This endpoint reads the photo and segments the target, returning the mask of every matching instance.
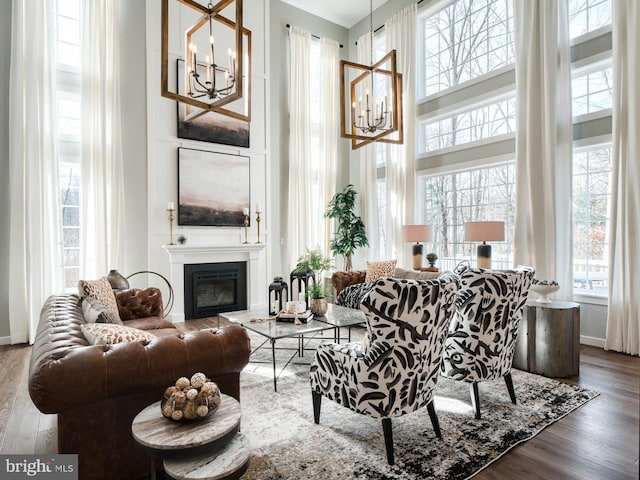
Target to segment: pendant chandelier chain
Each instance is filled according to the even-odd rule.
[[[373,34],[374,36],[373,29],[373,0],[370,0],[370,66],[372,66],[374,62],[373,51]]]

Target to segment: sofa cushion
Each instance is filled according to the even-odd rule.
[[[124,342],[145,341],[150,341],[156,337],[149,332],[122,325],[113,324],[89,323],[81,326],[82,331],[88,342],[94,345],[110,345]]]
[[[372,283],[376,281],[381,278],[387,277],[391,277],[394,273],[397,261],[398,260],[389,260],[377,262],[366,262],[367,267],[367,271],[365,279],[365,283]]]
[[[97,280],[79,280],[78,285],[79,295],[84,298],[88,296],[93,298],[111,310],[116,317],[120,320],[116,299],[111,286],[106,276],[104,276]]]
[[[109,308],[94,298],[87,296],[82,299],[81,305],[85,322],[90,323],[105,323],[122,325],[121,319]]]
[[[440,272],[425,272],[414,270],[409,270],[397,267],[391,277],[399,279],[422,280],[427,280],[436,279],[440,276]]]

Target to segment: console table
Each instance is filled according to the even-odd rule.
[[[525,306],[514,353],[513,367],[549,377],[570,377],[579,375],[580,321],[580,305],[574,302],[562,301],[553,301],[549,303],[542,303],[530,301]]]

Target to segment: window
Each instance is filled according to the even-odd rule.
[[[56,67],[57,127],[59,174],[59,180],[62,210],[63,251],[65,279],[65,289],[70,290],[75,289],[80,275],[81,249],[80,221],[81,217],[80,210],[81,181],[80,172],[81,111],[80,98],[80,0],[56,0]]]
[[[513,226],[515,207],[515,177],[514,162],[508,163],[458,171],[444,174],[423,176],[421,180],[420,189],[423,193],[424,210],[424,222],[433,226],[434,233],[432,250],[439,253],[439,262],[443,270],[453,270],[460,261],[469,261],[472,266],[476,263],[476,244],[464,241],[464,223],[471,221],[482,221],[498,219],[505,219],[506,242],[492,244],[492,268],[508,268],[512,266],[513,256],[511,249],[513,234]]]
[[[573,116],[576,116],[602,110],[612,108],[612,67],[603,69],[585,73],[575,76],[572,80],[572,95],[573,99],[572,112]]]
[[[611,9],[610,0],[569,0],[569,18],[570,38],[575,38],[604,26],[611,24]]]

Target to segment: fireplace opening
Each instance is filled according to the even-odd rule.
[[[184,264],[185,306],[185,320],[215,316],[222,312],[242,310],[247,309],[247,285],[246,262],[219,262],[221,263]]]

